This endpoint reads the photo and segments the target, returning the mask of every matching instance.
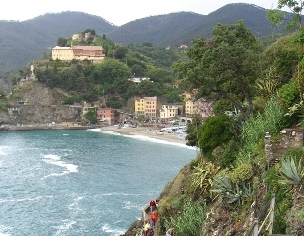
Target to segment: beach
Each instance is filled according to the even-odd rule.
[[[74,126],[54,125],[37,124],[33,125],[11,126],[13,125],[5,126],[0,126],[0,131],[20,131],[43,130],[78,130],[99,129],[105,132],[115,132],[124,135],[133,135],[147,137],[166,141],[178,144],[182,144],[186,145],[186,141],[185,139],[186,133],[183,134],[175,132],[160,132],[160,128],[152,127],[148,127],[138,126],[135,128],[128,126],[121,126],[123,127],[115,126],[82,126],[76,125],[78,126]]]
[[[176,133],[172,131],[172,133],[164,132],[160,132],[160,128],[150,127],[141,127],[139,126],[135,128],[127,126],[120,127],[114,126],[108,126],[100,128],[102,131],[113,132],[119,133],[125,135],[131,135],[144,136],[157,139],[180,144],[186,144],[185,135]]]

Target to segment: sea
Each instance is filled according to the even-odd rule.
[[[124,135],[114,132],[107,132],[100,129],[90,130],[54,130],[32,131],[4,131],[0,133],[0,236],[74,236],[82,235],[95,236],[117,236],[123,234],[133,222],[141,218],[143,207],[152,199],[157,198],[168,182],[172,180],[179,172],[181,168],[197,157],[197,150],[182,144],[160,140],[139,135]]]

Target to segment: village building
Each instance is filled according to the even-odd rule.
[[[185,101],[185,115],[192,116],[199,113],[199,105],[198,101],[190,99]]]
[[[157,98],[156,96],[154,97],[148,97],[140,98],[136,99],[134,103],[135,111],[135,116],[140,117],[138,116],[142,116],[147,119],[151,120],[155,120],[157,116]]]
[[[65,61],[78,60],[90,60],[94,62],[100,62],[104,60],[105,54],[103,54],[103,50],[102,46],[81,46],[63,47],[57,46],[52,49],[52,59],[55,60],[57,59]]]
[[[144,77],[132,77],[127,80],[132,81],[135,83],[139,83],[146,80],[152,82],[154,81],[150,81],[150,78]]]
[[[175,105],[162,105],[162,108],[160,110],[160,119],[165,120],[172,119],[170,118],[175,118],[179,115],[178,114],[179,107]]]
[[[99,122],[106,122],[112,124],[115,122],[115,110],[111,108],[105,107],[103,108],[98,108],[97,110],[96,117]]]

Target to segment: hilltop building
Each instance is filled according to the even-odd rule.
[[[145,80],[152,82],[154,81],[150,81],[150,78],[144,77],[132,77],[127,80],[132,81],[135,83],[139,83]]]
[[[86,60],[84,59],[90,60],[94,62],[100,62],[104,60],[105,54],[103,54],[103,50],[102,46],[82,46],[62,47],[57,46],[52,49],[52,59],[55,60],[57,59],[65,61],[70,61],[74,59],[77,60]]]

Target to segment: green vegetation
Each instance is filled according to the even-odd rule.
[[[281,38],[263,50],[242,22],[230,26],[218,25],[213,30],[213,39],[195,39],[193,45],[187,52],[188,60],[182,60],[174,64],[173,68],[176,75],[183,80],[184,86],[190,89],[196,88],[200,90],[196,98],[207,97],[214,102],[215,116],[206,118],[202,123],[198,118],[187,129],[187,145],[198,147],[201,151],[197,159],[191,162],[188,175],[185,175],[184,184],[185,193],[176,197],[170,196],[170,202],[166,201],[166,212],[162,213],[167,220],[169,214],[171,224],[163,223],[164,228],[174,227],[179,224],[178,217],[172,203],[177,199],[189,197],[194,203],[206,206],[199,199],[206,199],[207,209],[213,208],[211,212],[201,211],[212,215],[208,222],[216,222],[220,229],[230,232],[246,233],[243,227],[248,221],[249,216],[252,212],[249,207],[255,202],[262,209],[261,203],[269,199],[273,193],[276,197],[276,205],[274,227],[273,233],[302,235],[304,226],[302,204],[304,169],[304,158],[303,149],[291,149],[282,157],[281,161],[268,167],[266,158],[264,138],[267,131],[273,136],[272,144],[281,139],[280,131],[284,128],[298,125],[298,129],[302,131],[304,109],[303,102],[303,42],[301,42],[302,29],[296,33]],[[211,235],[212,231],[207,227],[198,227],[195,235]],[[221,214],[224,210],[230,213]],[[229,220],[225,215],[230,214]]]
[[[113,107],[133,111],[134,96],[158,96],[162,103],[175,103],[182,102],[181,93],[197,90],[196,98],[203,98],[214,103],[214,116],[203,119],[199,116],[193,117],[193,121],[187,128],[187,145],[197,147],[200,152],[197,158],[184,168],[178,176],[166,187],[159,203],[160,230],[162,234],[169,228],[174,227],[177,235],[210,235],[212,230],[203,223],[211,223],[216,221],[217,229],[236,234],[245,233],[250,226],[253,204],[258,211],[272,194],[276,194],[276,207],[273,233],[303,235],[304,224],[303,219],[303,200],[304,156],[303,149],[291,149],[275,164],[268,165],[264,140],[266,131],[273,135],[272,144],[279,145],[282,129],[292,127],[303,131],[304,57],[303,30],[279,38],[266,49],[241,20],[231,25],[217,24],[212,31],[212,37],[194,39],[191,47],[182,53],[180,49],[157,47],[145,40],[140,44],[116,45],[104,35],[85,43],[104,46],[107,57],[102,64],[94,64],[86,60],[82,62],[74,61],[68,62],[52,61],[37,63],[35,70],[37,78],[43,83],[52,88],[62,88],[68,95],[62,102],[66,104],[100,101],[100,96]],[[95,124],[96,120],[95,113],[90,111],[79,122]],[[149,77],[152,81],[146,80],[138,84],[127,79],[134,77]],[[15,84],[29,71],[20,69],[14,79]],[[67,45],[71,39],[59,38],[57,43]],[[298,1],[279,1],[281,7],[287,4]],[[15,91],[11,96],[17,100],[20,95]],[[178,89],[172,85],[179,84]]]
[[[191,201],[191,199],[185,199],[184,201],[180,203],[181,205],[180,210],[181,208],[181,213],[174,217],[173,216],[168,219],[164,219],[165,223],[164,224],[166,229],[172,228],[176,229],[175,230],[176,235],[199,236],[200,234],[201,233],[196,230],[200,228],[205,218],[205,213],[207,209],[206,205],[204,202],[198,203]]]
[[[51,88],[59,88],[65,91],[69,94],[68,98],[64,99],[63,104],[73,104],[73,102],[93,102],[98,100],[98,97],[106,97],[107,105],[116,108],[122,108],[128,111],[132,112],[133,107],[128,107],[136,96],[157,96],[163,101],[169,103],[180,103],[182,100],[179,89],[172,86],[174,81],[170,67],[174,61],[182,57],[178,55],[179,49],[169,50],[146,43],[139,45],[129,45],[128,48],[121,45],[113,45],[115,44],[104,36],[97,36],[94,45],[101,45],[106,48],[109,56],[105,58],[103,62],[95,64],[88,60],[81,61],[73,60],[69,62],[65,62],[57,60],[50,60],[46,62],[37,62],[35,65],[35,74],[39,81]],[[23,78],[29,72],[24,68],[19,68],[19,75],[15,77],[14,82],[15,84]],[[138,84],[127,79],[135,77],[143,77],[150,78],[150,80],[145,80]],[[58,37],[58,44],[68,44],[73,40],[69,38]],[[75,44],[86,44],[87,42],[75,42]]]

